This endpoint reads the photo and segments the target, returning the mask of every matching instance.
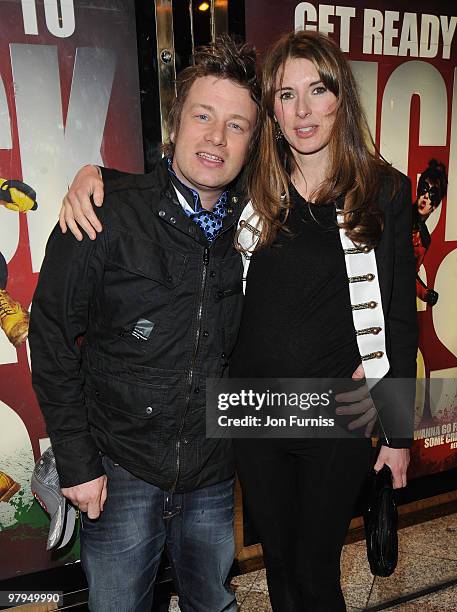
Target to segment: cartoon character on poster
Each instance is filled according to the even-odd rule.
[[[431,244],[432,239],[426,222],[432,214],[440,205],[447,192],[448,179],[445,165],[435,159],[431,159],[421,174],[417,185],[416,198],[413,204],[413,231],[412,235],[416,267],[416,297],[430,307],[436,306],[440,295],[418,275]],[[416,408],[416,428],[439,425],[439,419],[434,417],[432,405],[432,395],[430,385],[430,380],[426,380],[417,385],[419,392],[416,396],[417,403]],[[423,365],[419,354],[418,378],[422,379],[423,373]]]
[[[0,249],[0,324],[9,341],[16,347],[20,346],[26,339],[28,334],[29,318],[29,313],[21,304],[12,297],[6,288],[8,279],[8,272],[7,263]],[[0,205],[2,205],[7,209],[18,212],[26,213],[31,210],[36,210],[38,206],[36,200],[36,193],[31,187],[21,181],[15,180],[8,180],[0,178]]]
[[[12,451],[15,461],[11,461],[11,453],[2,456],[0,467],[0,503],[0,528],[4,528],[15,524],[18,517],[18,511],[23,510],[30,506],[32,499],[28,490],[28,475],[30,471],[30,459],[34,457],[31,450],[29,437],[23,423],[11,409],[2,403],[0,411],[5,425],[5,418],[9,425],[8,436],[15,439],[15,445]],[[7,291],[8,269],[5,258],[0,249],[0,325],[7,338],[13,346],[18,347],[26,340],[28,334],[29,320],[29,314],[26,308]],[[29,211],[37,209],[36,193],[30,186],[20,180],[9,180],[0,178],[0,204],[9,210],[25,214]],[[8,440],[2,440],[2,451],[7,444]]]
[[[432,158],[428,164],[428,166],[422,173],[419,179],[417,189],[417,198],[413,205],[413,241],[416,264],[416,292],[418,298],[432,307],[437,303],[439,295],[435,290],[427,286],[419,276],[419,270],[423,262],[431,243],[431,236],[426,224],[427,220],[440,204],[447,191],[447,185],[448,183],[445,165]]]

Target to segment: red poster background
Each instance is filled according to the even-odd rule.
[[[0,178],[22,180],[21,156],[15,95],[10,53],[10,44],[51,45],[57,48],[64,124],[70,95],[76,51],[82,47],[114,50],[116,58],[114,78],[104,130],[101,153],[104,165],[134,172],[142,172],[143,164],[134,6],[133,0],[122,1],[96,0],[90,3],[74,0],[75,30],[71,36],[63,38],[52,35],[46,24],[43,1],[27,2],[36,6],[38,35],[25,34],[22,7],[20,0],[0,0],[0,75],[5,88],[11,125],[12,150],[0,149]],[[45,552],[45,539],[49,521],[35,502],[31,507],[26,501],[29,482],[20,482],[21,490],[7,502],[0,502],[0,518],[6,513],[6,503],[14,505],[14,518],[9,517],[7,522],[0,520],[0,580],[16,573],[35,571],[76,557],[77,551],[71,551],[65,555]],[[0,363],[0,399],[20,417],[28,433],[35,461],[40,453],[39,440],[48,436],[32,389],[26,343],[17,349],[17,363]],[[8,263],[8,293],[26,308],[30,304],[39,274],[32,271],[28,224],[25,214],[9,211],[5,214],[20,215],[19,243],[16,251]],[[51,216],[50,229],[56,220],[62,194],[56,193],[55,202],[43,202],[37,192],[38,210],[27,214],[46,214]],[[36,105],[43,97],[36,91]],[[0,226],[0,251],[3,230]]]

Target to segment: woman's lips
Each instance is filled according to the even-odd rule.
[[[318,125],[314,125],[310,126],[302,127],[297,128],[294,130],[298,137],[301,138],[308,138],[314,136],[318,129]]]

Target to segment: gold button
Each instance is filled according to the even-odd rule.
[[[372,333],[376,335],[380,333],[381,329],[381,327],[375,327],[372,329]]]
[[[377,351],[375,354],[376,358],[378,358],[378,359],[383,357],[384,353],[383,351]]]
[[[238,201],[238,197],[234,196],[231,200],[233,204],[236,204]]]
[[[245,227],[246,223],[246,221],[245,220],[241,220],[240,219],[239,224],[241,228]]]
[[[376,308],[377,304],[378,303],[374,301],[370,301],[368,305],[370,309],[372,309]]]
[[[363,252],[365,253],[369,253],[371,249],[369,248],[371,247],[366,246],[364,247],[363,248]]]
[[[369,273],[369,274],[366,275],[366,277],[367,281],[371,281],[374,280],[375,277],[374,274]]]

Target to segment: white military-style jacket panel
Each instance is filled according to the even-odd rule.
[[[346,235],[344,230],[340,229],[339,234],[342,247],[345,257],[353,319],[356,332],[359,351],[367,379],[381,379],[388,371],[390,366],[386,353],[385,325],[375,252],[360,245],[355,245]],[[254,210],[252,203],[248,202],[241,215],[238,226],[238,243],[247,251],[242,253],[243,261],[243,291],[245,291],[247,277],[251,255],[260,237],[261,219]]]

